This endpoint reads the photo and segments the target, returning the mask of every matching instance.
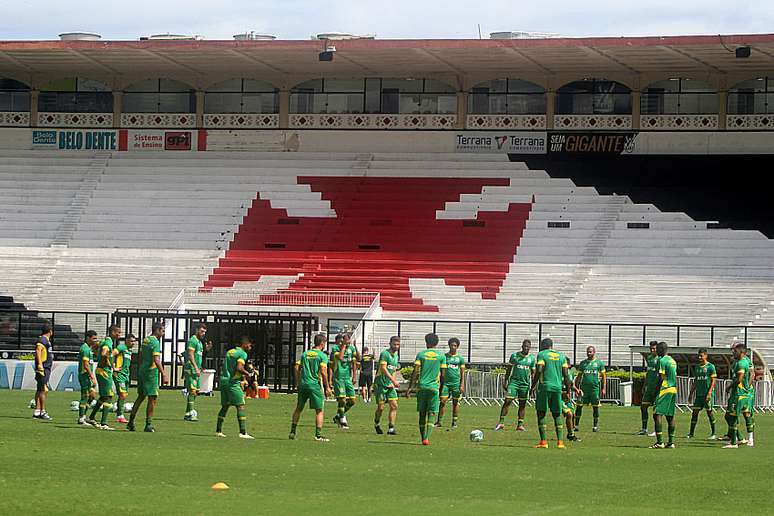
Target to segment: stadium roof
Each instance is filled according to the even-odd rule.
[[[372,76],[420,76],[424,74],[511,76],[519,74],[557,75],[599,73],[639,74],[681,72],[736,75],[772,71],[774,59],[774,34],[749,34],[751,35],[594,38],[565,38],[510,40],[358,40],[335,41],[337,51],[333,62],[318,62],[318,55],[326,42],[310,40],[236,41],[0,41],[0,74],[25,77],[48,74],[93,75],[131,75],[139,73],[174,73],[205,76],[251,69],[251,73],[274,76],[345,75]],[[753,54],[747,59],[736,59],[734,49],[739,46],[750,46]]]

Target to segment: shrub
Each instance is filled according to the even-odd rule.
[[[33,353],[26,353],[24,354],[20,354],[18,357],[19,360],[34,360],[35,358],[35,354]]]
[[[492,375],[497,376],[495,375],[505,374],[506,372],[506,368],[504,367],[494,367],[488,372]]]

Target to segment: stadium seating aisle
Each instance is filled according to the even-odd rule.
[[[607,196],[498,156],[418,154],[270,153],[115,154],[0,151],[0,290],[36,309],[104,310],[122,306],[166,308],[182,287],[217,291],[252,286],[306,290],[380,291],[385,318],[587,322],[714,323],[736,328],[716,334],[718,340],[739,336],[741,326],[771,322],[767,307],[774,298],[774,244],[758,232],[714,229],[681,213],[665,213],[648,204],[633,204],[627,197]],[[474,346],[502,341],[501,329],[482,326]],[[376,346],[392,329],[371,331]],[[508,336],[509,347],[520,340],[517,330]],[[616,354],[623,360],[625,345]]]

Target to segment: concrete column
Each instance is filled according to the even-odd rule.
[[[279,91],[278,105],[279,119],[279,127],[282,129],[288,129],[289,127],[290,96],[290,92],[284,89]]]
[[[727,124],[728,90],[723,90],[718,92],[718,130],[724,130],[727,128]]]
[[[556,108],[556,91],[552,89],[546,91],[546,129],[554,129],[554,119]]]
[[[197,90],[195,94],[196,96],[196,128],[204,128],[204,101],[205,91]]]
[[[631,91],[632,113],[632,129],[640,129],[641,105],[641,91]]]
[[[123,91],[113,91],[113,128],[120,128],[121,120],[121,115],[123,111]]]
[[[461,130],[467,128],[467,122],[468,105],[469,93],[464,91],[457,91],[457,122],[454,128]]]
[[[30,90],[30,127],[38,127],[38,112],[39,90]]]

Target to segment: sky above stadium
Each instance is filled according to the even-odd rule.
[[[83,30],[102,34],[104,39],[136,39],[140,36],[162,33],[198,34],[207,39],[231,39],[233,34],[249,31],[272,34],[284,39],[308,39],[313,34],[324,32],[344,32],[375,35],[379,38],[478,38],[478,24],[485,39],[493,31],[521,30],[558,33],[569,37],[759,33],[771,32],[774,25],[774,3],[770,0],[749,0],[745,2],[730,2],[726,0],[597,0],[581,2],[574,0],[547,0],[532,2],[521,0],[394,0],[384,1],[362,0],[133,0],[128,2],[85,0],[65,2],[58,0],[0,0],[0,39],[56,39],[60,32]]]

